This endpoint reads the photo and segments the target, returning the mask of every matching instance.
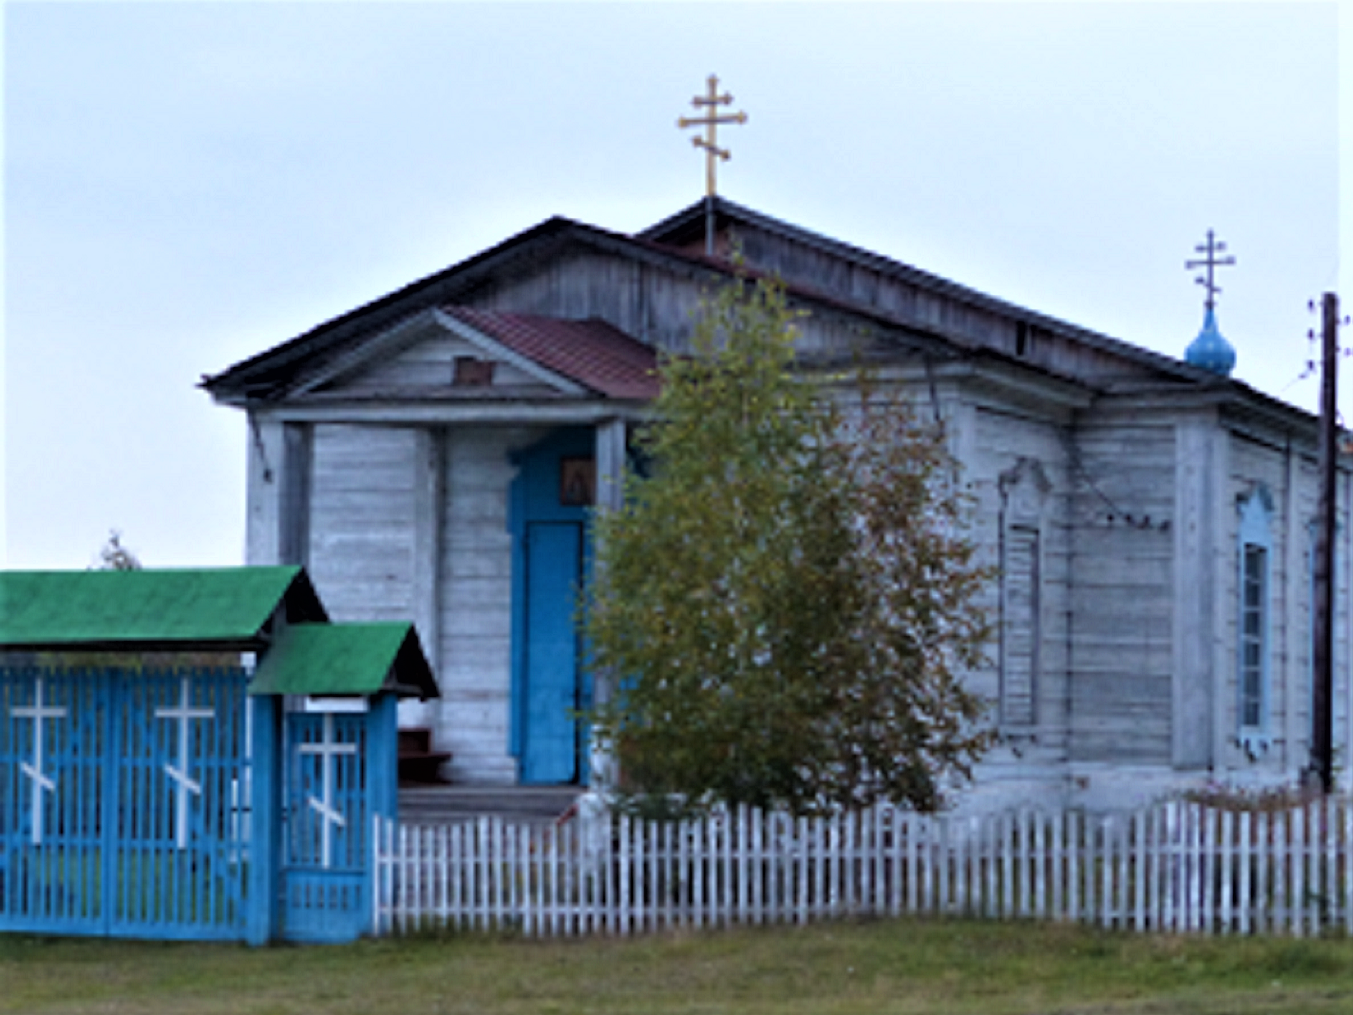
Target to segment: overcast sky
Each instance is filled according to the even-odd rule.
[[[1309,354],[1307,301],[1339,286],[1353,305],[1350,268],[1339,264],[1340,216],[1338,95],[1349,103],[1353,23],[1331,3],[668,3],[8,3],[4,17],[4,394],[0,564],[11,567],[87,567],[113,528],[149,567],[243,562],[245,426],[240,412],[212,405],[197,380],[558,213],[619,232],[643,229],[703,195],[703,160],[674,121],[716,72],[751,121],[722,133],[734,157],[720,169],[720,193],[750,207],[1054,316],[1178,357],[1201,326],[1203,292],[1183,265],[1211,227],[1239,262],[1219,273],[1221,330],[1238,349],[1238,378],[1297,405],[1315,407],[1317,379],[1298,380]]]

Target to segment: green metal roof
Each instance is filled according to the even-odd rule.
[[[140,650],[208,647],[261,648],[264,627],[281,605],[289,621],[322,621],[328,618],[310,582],[301,567],[243,567],[210,569],[57,571],[0,571],[0,649],[85,649]]]
[[[262,658],[248,688],[253,695],[286,694],[320,696],[371,695],[388,691],[402,696],[437,697],[440,693],[411,623],[386,622],[377,623],[305,624],[287,626],[269,651]]]

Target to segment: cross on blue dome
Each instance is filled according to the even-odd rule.
[[[1229,376],[1236,364],[1236,351],[1219,331],[1215,313],[1215,295],[1221,291],[1214,281],[1214,268],[1236,264],[1233,257],[1218,257],[1226,248],[1225,244],[1215,241],[1213,230],[1208,230],[1206,243],[1194,248],[1205,255],[1203,259],[1186,261],[1186,268],[1206,267],[1206,277],[1200,276],[1194,280],[1206,288],[1205,315],[1202,329],[1185,351],[1185,361],[1191,365],[1224,376]]]

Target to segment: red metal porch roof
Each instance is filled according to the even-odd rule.
[[[644,400],[654,399],[659,391],[657,354],[654,349],[599,319],[567,320],[537,315],[478,309],[461,306],[442,307],[444,312],[537,364],[610,398]]]

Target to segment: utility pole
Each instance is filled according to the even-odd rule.
[[[1338,297],[1333,293],[1325,293],[1322,302],[1322,373],[1318,454],[1319,494],[1313,582],[1314,596],[1313,694],[1310,775],[1326,795],[1333,791],[1333,655],[1334,549],[1337,526],[1337,504],[1336,469],[1338,453],[1337,427]]]

